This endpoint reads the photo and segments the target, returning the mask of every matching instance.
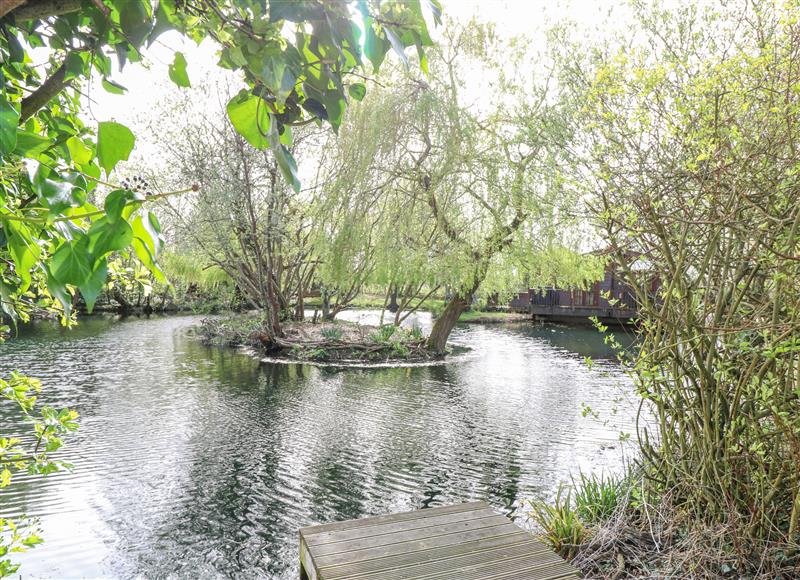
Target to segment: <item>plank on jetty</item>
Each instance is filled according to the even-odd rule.
[[[312,580],[343,580],[352,578],[360,580],[449,580],[542,580],[579,578],[577,571],[529,533],[516,526],[506,517],[495,513],[486,502],[479,501],[449,506],[307,527],[300,530],[301,578]]]

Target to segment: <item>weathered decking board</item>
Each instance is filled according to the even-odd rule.
[[[507,518],[497,514],[483,501],[308,527],[300,529],[301,578],[313,580],[342,580],[354,578],[360,580],[504,580],[542,580],[579,578],[577,571],[525,531],[516,526]]]

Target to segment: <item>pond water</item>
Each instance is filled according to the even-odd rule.
[[[532,326],[475,325],[456,328],[452,342],[471,349],[441,365],[409,368],[342,369],[291,364],[264,364],[241,352],[203,346],[190,333],[199,316],[140,319],[84,318],[76,329],[65,330],[52,323],[37,323],[0,347],[0,375],[19,368],[46,384],[41,399],[50,405],[74,407],[81,415],[81,429],[69,441],[65,458],[75,465],[74,471],[28,482],[23,476],[0,494],[0,514],[38,516],[45,533],[45,543],[20,558],[24,577],[297,578],[297,528],[306,525],[483,498],[510,515],[523,498],[550,495],[576,471],[619,471],[624,454],[618,434],[632,431],[635,408],[627,381],[609,359],[590,370],[581,362],[586,355],[601,359],[609,354],[595,330]],[[584,402],[601,415],[599,421],[581,414]],[[8,432],[9,419],[0,415],[1,432]]]

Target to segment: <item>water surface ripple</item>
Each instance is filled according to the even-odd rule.
[[[69,442],[66,458],[76,466],[74,472],[31,481],[23,479],[0,494],[1,515],[26,514],[40,518],[47,542],[19,559],[28,577],[297,578],[297,528],[311,524],[483,498],[510,515],[523,497],[549,496],[580,467],[586,471],[619,470],[623,456],[618,433],[631,430],[634,411],[629,384],[612,362],[601,362],[591,371],[581,362],[584,356],[602,357],[608,354],[594,331],[532,326],[474,326],[456,329],[453,341],[472,350],[441,366],[364,369],[261,364],[243,353],[203,346],[188,331],[200,318],[190,316],[146,319],[86,318],[72,331],[41,322],[0,347],[0,375],[17,368],[44,381],[43,399],[49,405],[74,407],[81,415],[81,429]],[[583,402],[600,414],[600,421],[582,416]],[[2,432],[7,432],[9,419],[0,405]]]

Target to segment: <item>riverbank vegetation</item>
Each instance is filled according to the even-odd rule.
[[[593,576],[794,577],[800,570],[800,426],[798,286],[798,188],[797,113],[800,108],[800,78],[797,4],[728,5],[725,9],[692,5],[675,11],[653,11],[636,4],[636,28],[643,40],[630,47],[629,37],[583,53],[563,73],[583,111],[583,130],[577,149],[596,219],[635,293],[640,312],[639,347],[626,362],[642,400],[638,434],[640,476],[630,488],[636,495],[610,523],[591,532],[571,556]],[[562,509],[580,509],[580,493],[586,482],[578,482],[574,503],[561,499]],[[592,566],[599,560],[611,560],[611,567],[602,571]]]

